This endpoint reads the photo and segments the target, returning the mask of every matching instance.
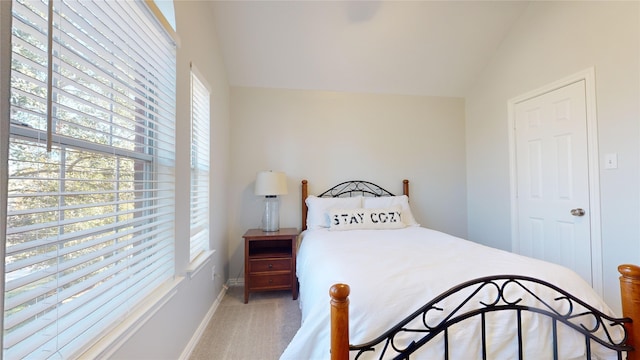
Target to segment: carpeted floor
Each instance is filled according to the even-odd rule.
[[[243,287],[230,287],[217,309],[191,356],[189,360],[265,360],[278,359],[300,326],[300,313],[298,301],[292,299],[290,291],[279,291],[250,294],[248,305],[243,303],[244,297]]]

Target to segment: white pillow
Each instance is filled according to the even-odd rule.
[[[403,222],[408,226],[421,226],[416,221],[412,214],[409,204],[408,200],[408,196],[404,195],[398,196],[391,196],[369,197],[363,197],[363,208],[388,208],[397,205],[401,207]]]
[[[367,209],[363,208],[351,209],[333,209],[329,212],[330,224],[330,230],[344,230],[367,229],[377,230],[386,229],[399,229],[407,226],[402,220],[401,206],[397,205],[389,208],[379,209]]]
[[[307,206],[307,229],[314,230],[312,229],[327,228],[330,226],[329,221],[329,211],[332,209],[347,209],[362,208],[362,196],[348,197],[339,197],[321,198],[310,194],[305,201]]]

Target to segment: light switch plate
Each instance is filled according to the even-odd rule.
[[[618,165],[617,157],[617,153],[610,153],[605,155],[605,169],[617,169]]]

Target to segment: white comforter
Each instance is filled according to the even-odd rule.
[[[351,287],[350,302],[350,344],[359,344],[371,340],[439,294],[462,282],[483,276],[504,274],[525,275],[545,280],[562,288],[608,314],[614,314],[588,284],[572,271],[560,266],[484,246],[436,231],[420,227],[409,227],[401,230],[355,230],[349,231],[309,230],[304,233],[297,259],[297,274],[300,286],[301,327],[283,354],[281,360],[329,359],[330,342],[330,311],[328,290],[334,283],[346,283]],[[509,334],[513,333],[514,318],[504,312],[495,316],[496,323],[489,329],[490,359],[516,359],[514,339]],[[476,359],[480,353],[480,327],[466,325],[452,328],[451,359]],[[549,323],[525,316],[525,327],[530,334],[525,334],[525,348],[528,359],[546,359],[551,357],[546,335],[551,329]],[[569,332],[561,335],[560,359],[584,358],[584,337]],[[441,346],[424,346],[417,359],[442,359]],[[505,340],[508,343],[498,343],[496,339]],[[545,345],[534,341],[539,338]]]

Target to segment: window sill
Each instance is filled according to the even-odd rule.
[[[208,263],[212,256],[216,251],[214,250],[210,250],[202,252],[194,259],[186,270],[186,275],[190,278],[188,279],[193,279],[204,267],[204,265]]]

